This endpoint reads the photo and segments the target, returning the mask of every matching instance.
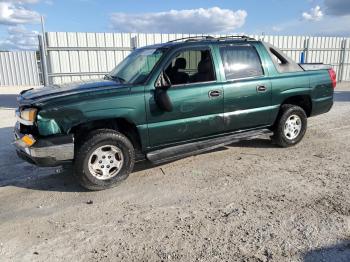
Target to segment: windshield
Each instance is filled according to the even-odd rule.
[[[154,67],[163,55],[167,49],[161,48],[163,49],[149,48],[145,48],[143,49],[139,49],[134,51],[122,61],[119,65],[115,67],[112,71],[107,77],[119,80],[121,83],[136,84],[143,83],[147,78],[151,72]]]

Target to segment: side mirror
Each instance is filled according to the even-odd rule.
[[[162,72],[159,77],[156,83],[156,88],[154,94],[154,98],[156,103],[159,108],[167,112],[171,112],[173,110],[173,106],[171,101],[167,93],[167,90],[171,87],[171,83],[170,80],[167,75],[163,72]]]

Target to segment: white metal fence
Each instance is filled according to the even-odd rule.
[[[191,34],[148,34],[126,33],[85,33],[49,32],[45,35],[46,41],[40,41],[41,59],[42,67],[39,63],[35,51],[25,52],[0,52],[0,86],[37,85],[41,85],[40,76],[41,67],[43,72],[43,82],[57,84],[74,81],[101,77],[111,70],[129,54],[134,47],[140,47],[153,44],[166,42],[175,39],[199,35]],[[283,36],[268,36],[250,35],[257,39],[262,39],[280,48],[293,59],[299,63],[302,51],[305,55],[305,62],[311,63],[316,62],[322,62],[326,64],[331,64],[337,72],[338,80],[343,81],[350,81],[350,38],[332,37]],[[216,37],[225,35],[212,35]]]
[[[37,86],[41,85],[39,77],[38,63],[35,51],[21,51],[17,52],[0,52],[0,86]]]
[[[49,82],[56,84],[84,79],[99,78],[111,70],[128,55],[133,48],[159,43],[190,36],[199,36],[194,34],[148,34],[126,33],[86,33],[48,32],[46,35],[46,44]],[[305,62],[309,63],[320,62],[332,65],[336,71],[338,76],[338,80],[350,81],[350,39],[338,37],[318,37],[296,36],[268,36],[250,35],[257,39],[262,39],[280,48],[295,61],[299,62],[302,51],[305,55]],[[226,36],[224,35],[212,35],[215,36]]]

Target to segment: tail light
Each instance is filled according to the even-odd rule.
[[[332,69],[330,69],[328,70],[330,78],[332,82],[332,87],[335,88],[337,83],[336,78],[336,74],[334,70]]]

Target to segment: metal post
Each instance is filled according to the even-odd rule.
[[[48,72],[47,68],[47,64],[46,49],[44,44],[44,40],[42,35],[38,35],[39,43],[40,58],[41,62],[41,66],[44,85],[45,86],[47,86],[49,83]]]
[[[339,67],[339,72],[340,72],[338,80],[340,82],[344,81],[343,80],[345,68],[346,49],[347,43],[347,39],[343,39],[342,41],[341,48],[340,62]]]
[[[46,36],[45,25],[45,21],[43,16],[41,16],[41,25],[43,40],[45,51],[45,52],[47,51],[46,48]],[[48,54],[46,53],[45,53],[46,55]]]
[[[261,36],[260,36],[259,40],[264,41],[265,37],[265,32],[262,32]]]
[[[137,48],[137,36],[133,36],[135,37],[131,37],[130,42],[130,46],[132,50],[133,48],[133,50]]]
[[[310,39],[308,38],[309,39],[305,39],[304,42],[304,59],[305,61],[303,62],[308,63],[309,59],[309,47]]]

